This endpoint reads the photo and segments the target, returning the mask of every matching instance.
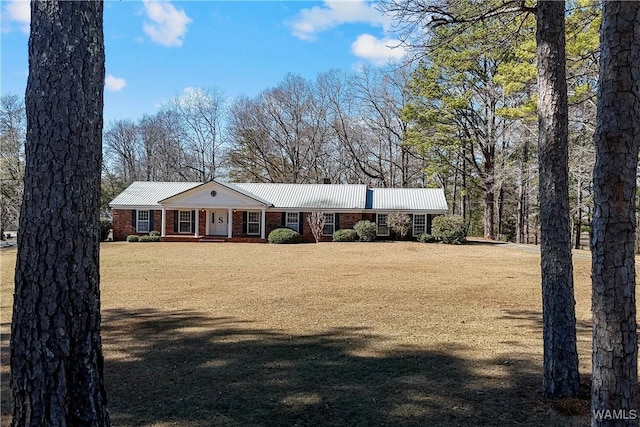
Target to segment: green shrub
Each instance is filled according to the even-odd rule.
[[[139,237],[136,235],[129,235],[126,237],[126,241],[129,242],[137,242],[139,241]]]
[[[273,230],[269,233],[268,238],[269,243],[278,244],[293,244],[301,242],[301,237],[299,233],[289,228],[278,228]]]
[[[433,219],[432,226],[432,235],[444,243],[451,244],[461,244],[466,242],[466,228],[464,218],[458,215],[452,215],[450,216],[439,216]]]
[[[358,235],[359,241],[364,241],[368,242],[376,240],[377,230],[377,225],[371,221],[363,220],[358,222],[354,225],[354,229]]]
[[[418,242],[425,243],[432,243],[436,242],[436,238],[430,234],[426,233],[422,233],[417,237]]]
[[[342,230],[338,230],[333,233],[333,241],[338,242],[354,242],[356,241],[358,237],[356,231],[353,229],[340,229]]]
[[[101,219],[100,222],[100,239],[101,241],[105,241],[108,239],[110,232],[112,228],[112,220],[110,219]]]
[[[160,237],[161,233],[159,231],[153,230],[150,233],[149,231],[149,236],[155,236]]]
[[[145,236],[140,236],[138,240],[140,242],[159,242],[160,240],[160,236],[150,235],[143,235]]]

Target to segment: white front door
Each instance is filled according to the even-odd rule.
[[[209,220],[208,229],[210,234],[217,235],[222,235],[226,236],[228,232],[228,210],[221,210],[211,211],[209,213]]]

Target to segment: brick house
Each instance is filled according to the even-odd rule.
[[[379,237],[383,239],[390,235],[386,222],[388,214],[392,212],[405,212],[412,217],[411,237],[431,231],[431,221],[434,216],[446,214],[448,209],[443,189],[411,188],[372,188],[359,184],[285,184],[263,183],[228,183],[213,181],[204,183],[188,182],[144,182],[136,181],[109,203],[112,210],[114,240],[124,240],[130,234],[144,235],[153,230],[160,232],[163,241],[225,240],[240,241],[265,241],[270,231],[276,228],[288,227],[300,232],[305,241],[315,241],[306,218],[311,212],[322,211],[325,215],[324,240],[331,240],[334,230],[352,228],[359,220],[370,220],[377,224]]]

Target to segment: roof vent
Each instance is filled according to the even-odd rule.
[[[329,178],[324,178],[323,180],[323,184],[331,184],[331,179]]]
[[[210,193],[211,197],[215,197],[217,196],[217,192],[216,190],[212,190]]]

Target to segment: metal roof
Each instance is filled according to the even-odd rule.
[[[439,213],[444,214],[448,212],[448,207],[444,193],[443,188],[373,188],[369,190],[372,192],[371,203],[367,208],[375,210],[404,211],[410,211],[425,210],[434,213]]]
[[[274,208],[337,209],[353,209],[360,210],[365,209],[366,193],[366,186],[358,184],[295,184],[273,183],[234,183],[233,185],[272,203]]]
[[[217,183],[268,205],[273,209],[342,210],[362,210],[369,209],[381,211],[425,211],[436,214],[445,214],[448,210],[443,188],[369,188],[361,184],[295,184],[273,183]],[[199,182],[150,182],[136,181],[110,202],[109,206],[114,208],[131,207],[160,207],[159,202],[203,184]]]
[[[113,207],[132,206],[147,206],[151,207],[160,206],[158,202],[169,197],[183,192],[200,185],[200,182],[157,182],[135,181],[127,188],[110,202],[109,206]]]

